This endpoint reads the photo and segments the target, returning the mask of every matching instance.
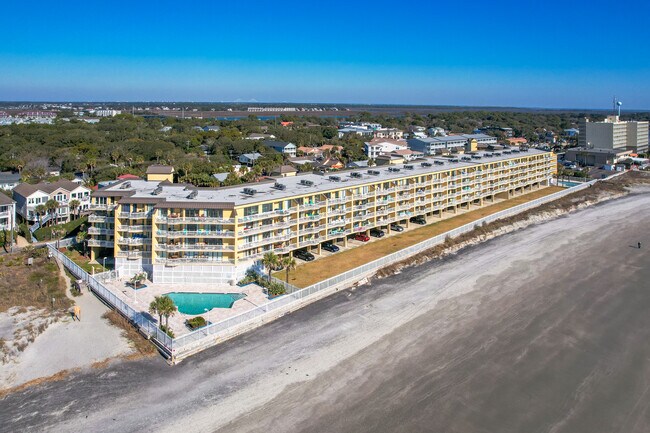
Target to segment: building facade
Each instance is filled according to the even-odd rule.
[[[14,201],[10,198],[4,194],[0,193],[0,231],[11,230],[15,227],[16,223],[16,205]]]
[[[648,136],[649,130],[647,121],[620,121],[618,116],[611,115],[601,122],[592,122],[586,118],[582,119],[579,123],[579,143],[580,147],[613,150],[631,150],[638,153],[644,153],[648,151]]]
[[[90,206],[90,199],[91,189],[68,180],[60,180],[55,182],[49,183],[30,184],[22,183],[13,189],[13,197],[16,202],[16,211],[22,218],[30,223],[41,222],[54,218],[56,223],[63,223],[70,220],[70,209],[69,204],[71,200],[77,200],[80,206],[74,211],[83,212],[88,210]],[[40,205],[44,205],[50,200],[56,200],[58,207],[56,212],[43,215],[38,215],[36,208]]]
[[[556,157],[550,152],[513,150],[452,158],[429,159],[417,163],[360,169],[323,175],[308,174],[267,182],[223,188],[197,188],[190,185],[144,180],[124,181],[101,189],[93,194],[89,233],[92,258],[114,255],[117,271],[126,278],[144,269],[154,282],[166,283],[183,282],[233,282],[239,280],[253,263],[270,250],[284,256],[299,248],[319,252],[324,241],[347,244],[348,238],[376,227],[388,227],[392,223],[409,224],[409,217],[418,216],[434,219],[462,207],[483,205],[483,201],[548,184],[556,167]]]

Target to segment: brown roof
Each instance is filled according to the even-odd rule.
[[[68,191],[72,191],[80,186],[78,184],[68,180],[63,179],[55,182],[49,183],[45,182],[31,185],[33,184],[22,183],[17,186],[13,191],[24,197],[26,197],[36,192],[37,191],[41,191],[50,194],[60,188],[64,189]]]
[[[9,197],[6,195],[2,193],[0,193],[0,206],[9,205],[15,202],[14,201]]]
[[[296,170],[293,166],[287,165],[282,165],[272,170],[272,173],[288,173],[297,172],[297,168]]]
[[[166,165],[152,164],[154,165],[150,165],[147,169],[146,174],[170,174],[174,173],[174,168],[171,166]]]

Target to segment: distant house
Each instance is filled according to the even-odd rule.
[[[297,148],[295,144],[288,142],[269,140],[265,140],[263,143],[268,147],[272,149],[289,157],[295,157],[296,155]]]
[[[578,135],[579,134],[579,130],[575,128],[568,128],[570,129],[566,129],[563,131],[565,136],[570,137],[574,137]]]
[[[403,157],[398,155],[388,154],[384,154],[380,155],[375,158],[375,162],[378,166],[385,165],[390,165],[403,164],[405,161]]]
[[[13,197],[16,202],[16,212],[29,222],[34,222],[38,221],[39,217],[36,213],[35,208],[41,204],[45,204],[48,200],[53,199],[57,201],[59,206],[54,216],[57,222],[65,222],[69,221],[70,215],[69,202],[74,199],[80,201],[79,211],[84,211],[88,209],[90,205],[90,196],[91,190],[68,180],[60,180],[55,182],[49,183],[30,184],[22,183],[14,188],[13,193]]]
[[[173,182],[173,177],[174,169],[172,166],[156,164],[152,164],[146,169],[147,181],[164,181]]]
[[[4,194],[0,193],[0,230],[10,230],[14,228],[16,224],[16,202]]]
[[[138,176],[131,174],[128,173],[124,174],[117,176],[117,180],[138,180],[142,179]]]
[[[365,168],[369,166],[369,164],[368,160],[360,160],[358,161],[354,161],[350,162],[345,166],[348,168]]]
[[[298,157],[288,158],[288,161],[296,165],[313,164],[315,163],[315,159],[313,157],[309,156],[296,156]]]
[[[403,131],[396,128],[381,128],[374,131],[374,138],[383,139],[387,139],[398,140],[403,138]]]
[[[525,138],[521,137],[514,137],[512,138],[507,138],[507,140],[508,144],[518,146],[527,144],[527,140]]]
[[[445,136],[446,134],[446,130],[440,127],[431,127],[427,129],[427,134],[428,132],[429,136]]]
[[[390,156],[395,156],[403,158],[405,162],[407,162],[423,157],[424,155],[422,152],[416,151],[409,149],[399,149],[401,150],[397,150],[390,152]]]
[[[220,126],[212,125],[210,126],[206,126],[203,128],[201,129],[206,132],[217,132],[221,130]]]
[[[290,165],[282,165],[278,167],[277,167],[271,171],[271,176],[289,177],[294,176],[297,174],[297,169]]]
[[[329,157],[315,164],[315,168],[322,170],[338,170],[344,168],[345,166],[338,158]]]
[[[164,126],[158,130],[161,132],[168,132],[172,130],[172,127],[170,126]]]
[[[230,173],[228,172],[224,172],[226,173],[216,173],[212,174],[213,179],[214,178],[221,183],[225,182],[225,181]]]
[[[248,166],[255,164],[253,163],[263,156],[259,153],[254,152],[256,153],[248,153],[240,155],[239,160],[240,164],[250,165]]]
[[[17,186],[20,182],[21,177],[20,173],[15,172],[0,172],[0,189],[7,190],[11,190]]]
[[[275,136],[271,134],[257,133],[251,133],[244,139],[253,140],[262,140],[273,139],[277,138]]]
[[[365,127],[353,126],[348,126],[338,130],[338,138],[342,138],[347,135],[351,134],[355,134],[364,137],[372,138],[374,135],[374,130]]]
[[[391,140],[385,139],[374,139],[369,142],[364,143],[364,151],[369,158],[375,158],[383,153],[389,153],[396,150],[403,150],[408,148],[406,141]]]

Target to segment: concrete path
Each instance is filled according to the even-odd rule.
[[[403,432],[437,431],[451,433],[489,432],[512,433],[531,432],[578,433],[611,432],[640,433],[650,431],[650,294],[649,233],[644,225],[650,219],[650,192],[613,201],[502,237],[464,251],[444,261],[427,264],[352,291],[342,292],[169,368],[162,360],[121,362],[106,369],[75,374],[69,378],[11,394],[0,401],[0,431],[15,432],[142,431],[175,432],[190,429],[194,432]],[[640,240],[645,249],[633,248]]]

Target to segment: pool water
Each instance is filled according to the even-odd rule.
[[[214,308],[231,308],[235,301],[247,296],[241,293],[220,293],[172,292],[167,294],[174,302],[180,312],[184,314],[193,315],[204,314],[206,309],[209,311]]]

